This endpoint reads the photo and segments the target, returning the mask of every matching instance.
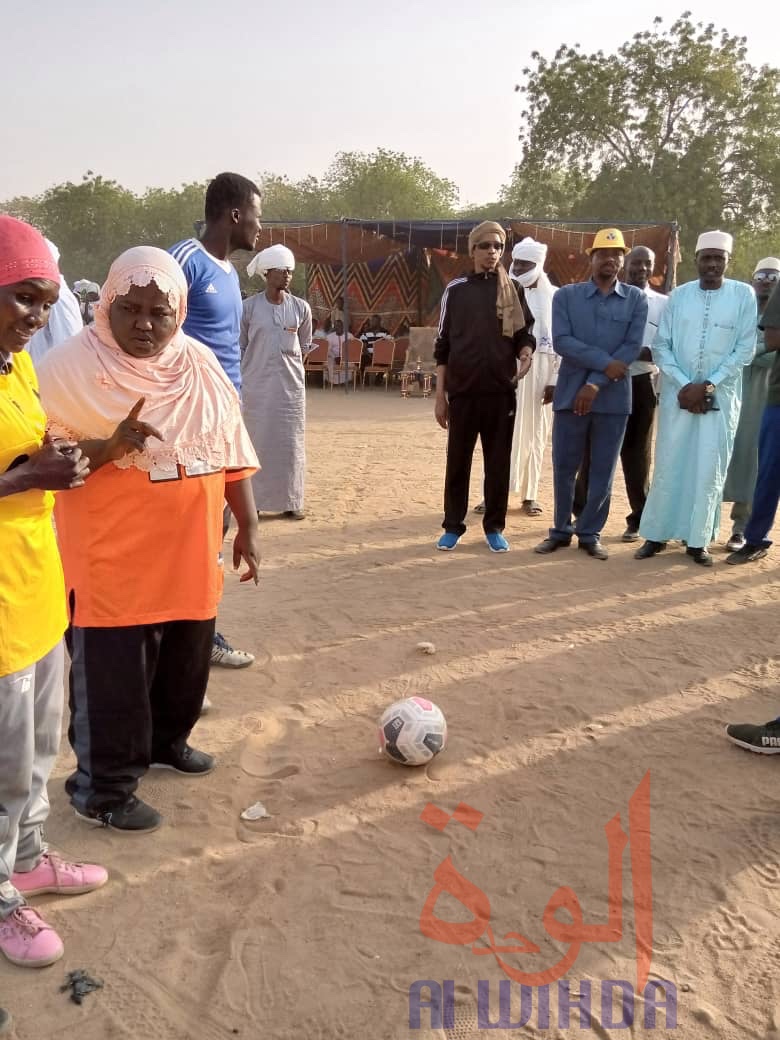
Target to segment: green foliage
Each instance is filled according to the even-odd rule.
[[[2,209],[35,225],[59,247],[61,269],[70,283],[82,277],[102,283],[112,261],[124,250],[134,245],[154,245],[164,248],[193,233],[193,223],[203,212],[204,184],[189,184],[173,190],[151,189],[139,197],[117,183],[88,171],[80,184],[69,182],[55,186],[36,198],[18,198],[3,204]]]
[[[651,30],[638,33],[613,54],[584,54],[578,45],[562,45],[551,60],[534,52],[535,67],[523,69],[526,106],[521,140],[524,155],[503,195],[523,201],[530,196],[547,214],[581,219],[642,220],[677,219],[682,226],[682,246],[689,258],[700,230],[719,226],[739,234],[741,229],[770,227],[778,210],[780,181],[780,71],[769,67],[755,68],[747,61],[745,39],[691,20],[687,11],[666,30],[656,17]]]
[[[454,216],[459,192],[454,182],[436,175],[421,159],[379,148],[375,153],[349,152],[338,153],[323,179],[331,211],[335,214],[372,219],[424,219],[447,218]]]
[[[172,189],[149,188],[143,195],[136,195],[119,184],[88,171],[80,183],[67,182],[51,188],[36,198],[20,197],[5,202],[0,209],[35,225],[60,248],[62,271],[70,282],[82,277],[102,283],[113,259],[129,246],[144,244],[165,248],[193,233],[195,223],[202,218],[206,183],[188,183]],[[458,193],[453,182],[438,176],[419,159],[379,148],[375,153],[340,152],[321,181],[311,176],[296,182],[271,172],[262,177],[263,213],[266,220],[319,220],[353,216],[382,219],[453,217]]]
[[[452,181],[438,176],[418,158],[380,148],[375,153],[339,152],[321,180],[311,176],[296,182],[275,174],[266,174],[262,180],[264,217],[269,220],[294,220],[339,219],[343,216],[371,219],[427,219],[454,217],[459,190]]]

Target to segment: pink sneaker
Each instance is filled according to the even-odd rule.
[[[107,871],[99,865],[72,863],[64,860],[55,852],[46,852],[35,869],[28,872],[17,872],[12,874],[11,882],[22,895],[27,897],[45,894],[78,895],[97,889],[106,883],[108,876]]]
[[[8,960],[17,965],[25,967],[45,967],[60,959],[65,951],[62,942],[55,930],[50,926],[29,906],[21,906],[4,919],[0,919],[0,950]]]

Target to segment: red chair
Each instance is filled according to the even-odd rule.
[[[305,381],[309,372],[320,372],[324,373],[327,371],[328,357],[328,344],[326,339],[315,339],[313,349],[308,353],[304,359],[304,365]]]
[[[396,347],[395,341],[391,339],[374,340],[372,361],[364,368],[362,376],[362,384],[365,388],[366,375],[380,374],[384,376],[386,391],[389,385]]]

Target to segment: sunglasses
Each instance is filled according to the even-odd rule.
[[[499,242],[479,242],[476,247],[477,249],[484,250],[493,249],[500,252],[503,251],[503,244]]]
[[[757,282],[777,282],[780,278],[780,272],[774,271],[759,271],[753,276],[753,280]]]

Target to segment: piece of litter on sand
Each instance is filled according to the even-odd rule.
[[[258,801],[241,812],[240,817],[244,820],[253,821],[268,818],[270,818],[270,815],[263,804]]]
[[[78,969],[68,973],[65,982],[60,988],[60,992],[65,992],[70,989],[70,999],[76,1004],[81,1005],[85,996],[93,991],[103,988],[103,980],[92,978],[84,969]]]
[[[434,644],[429,642],[417,642],[416,648],[419,652],[427,654],[436,654],[436,648]]]

